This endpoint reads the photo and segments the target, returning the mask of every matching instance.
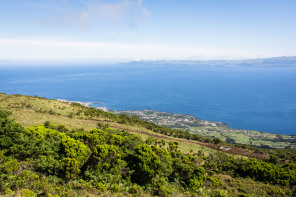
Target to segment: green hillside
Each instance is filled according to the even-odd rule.
[[[29,96],[0,94],[0,195],[7,196],[291,196],[296,195],[296,156],[295,149],[289,149],[269,150],[241,145],[231,145],[217,138],[207,138],[197,134],[192,134],[184,130],[168,128],[127,115],[118,115],[92,108],[84,107],[77,103],[70,104],[50,99]]]
[[[164,126],[177,129],[181,129],[186,130],[192,133],[196,133],[206,137],[215,137],[227,142],[231,143],[244,144],[261,147],[272,148],[296,148],[296,135],[286,135],[271,133],[249,130],[245,130],[233,129],[224,124],[225,123],[202,120],[190,115],[182,114],[174,114],[166,112],[160,112],[152,110],[130,111],[119,111],[109,110],[112,112],[119,114],[127,114],[133,116],[138,116],[140,119],[148,121]]]

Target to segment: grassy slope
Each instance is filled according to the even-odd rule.
[[[140,135],[145,139],[152,135],[154,137],[159,139],[163,137],[167,141],[172,141],[176,140],[180,141],[180,147],[182,152],[187,153],[191,152],[195,153],[201,150],[205,152],[205,154],[216,152],[215,150],[197,144],[191,143],[174,138],[155,133],[145,128],[137,126],[126,125],[108,121],[108,120],[91,117],[84,116],[83,113],[76,115],[81,109],[77,106],[73,106],[67,103],[55,100],[43,99],[28,96],[14,95],[10,95],[0,94],[0,108],[12,112],[11,117],[15,119],[19,123],[26,127],[42,124],[46,121],[50,121],[56,125],[64,125],[70,129],[80,128],[84,128],[84,130],[90,130],[96,127],[97,122],[108,123],[111,127],[121,129],[127,130],[133,133]]]
[[[124,129],[140,135],[145,139],[150,136],[167,141],[171,141],[175,140],[179,141],[181,150],[184,153],[189,153],[193,154],[201,151],[206,155],[217,152],[214,147],[210,148],[202,145],[206,144],[198,144],[195,142],[187,140],[174,138],[155,133],[144,128],[143,127],[121,124],[103,119],[87,117],[82,113],[78,114],[81,107],[58,101],[18,95],[6,95],[0,93],[0,108],[4,110],[11,111],[12,113],[11,117],[26,127],[44,123],[45,121],[49,121],[57,125],[64,125],[70,129],[79,128],[84,128],[85,130],[89,130],[95,128],[98,121],[109,124],[112,128]],[[250,179],[236,178],[232,178],[226,175],[214,175],[220,177],[223,183],[223,187],[227,190],[229,195],[232,196],[242,193],[252,194],[252,196],[262,196],[266,195],[266,191],[272,189],[274,186],[257,182]],[[285,188],[280,188],[284,191],[285,191]]]
[[[65,125],[68,129],[83,128],[86,130],[90,130],[96,127],[97,122],[107,123],[114,128],[127,130],[129,132],[138,134],[145,138],[149,136],[159,139],[163,139],[167,141],[179,141],[181,150],[184,153],[196,153],[201,150],[202,150],[205,155],[222,150],[220,149],[221,145],[219,145],[176,138],[153,132],[141,126],[133,125],[120,124],[116,122],[96,117],[89,117],[84,115],[84,113],[79,113],[84,109],[78,106],[74,106],[64,102],[43,98],[19,95],[10,95],[0,94],[0,107],[5,110],[13,112],[11,116],[19,123],[26,127],[44,123],[45,121],[49,121],[57,125]],[[236,155],[261,158],[268,157],[268,155],[255,153],[252,151],[233,147],[232,149],[226,152]]]
[[[206,137],[215,137],[220,139],[224,141],[228,138],[232,139],[235,143],[242,144],[252,145],[257,146],[263,146],[267,147],[274,148],[296,147],[296,143],[295,142],[296,136],[286,135],[271,133],[248,130],[244,130],[234,129],[230,128],[224,124],[217,122],[208,121],[197,119],[193,116],[182,114],[173,114],[166,112],[161,112],[150,110],[134,111],[113,111],[118,114],[124,113],[130,115],[134,115],[138,116],[141,120],[147,120],[156,124],[168,127],[179,129],[184,129],[190,132],[199,134]],[[280,137],[281,139],[277,138]]]

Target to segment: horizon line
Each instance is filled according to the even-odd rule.
[[[144,62],[171,61],[206,61],[234,61],[257,60],[263,59],[284,58],[291,58],[296,57],[296,55],[284,55],[280,56],[257,57],[243,58],[238,58],[240,57],[234,58],[227,57],[207,58],[197,58],[193,57],[183,58],[175,58],[177,59],[171,58],[82,58],[60,59],[4,59],[0,60],[0,66],[3,65],[24,65],[31,64],[29,65],[42,64],[50,64],[48,65],[55,64],[118,64],[122,63],[139,62]]]

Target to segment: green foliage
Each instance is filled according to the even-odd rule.
[[[45,128],[57,130],[58,127],[52,123],[48,121],[45,121],[47,122],[43,122],[45,123],[43,124]]]
[[[281,160],[285,163],[296,163],[296,148],[286,148],[284,149],[279,149],[269,150],[271,151],[273,156],[276,157],[280,160]]]
[[[202,170],[204,168],[200,167],[196,167],[198,166],[194,163],[194,157],[185,155],[181,155],[178,157],[173,159],[173,165],[171,166],[174,166],[173,171],[169,178],[171,180],[179,180],[182,184],[183,186],[187,187],[190,183],[190,179],[194,179],[194,173],[196,176],[195,172],[197,173],[196,169]],[[191,180],[192,183],[194,180]],[[192,184],[193,187],[193,183]]]
[[[148,145],[152,145],[156,143],[158,141],[156,139],[149,136],[145,141],[146,144]]]
[[[235,140],[234,139],[229,137],[230,136],[227,136],[225,141],[227,142],[225,143],[231,144],[235,144]]]
[[[78,132],[75,131],[70,134],[71,137],[85,144],[92,150],[94,149],[96,145],[102,144],[105,143],[107,137],[107,133],[104,131],[100,129],[94,129],[90,131],[82,132],[78,131]]]
[[[97,129],[101,129],[105,130],[105,129],[109,128],[109,124],[104,124],[100,122],[98,122],[97,125]]]
[[[0,119],[6,119],[10,116],[8,115],[11,115],[11,112],[7,111],[4,111],[0,109]]]
[[[116,184],[112,184],[110,188],[112,192],[119,192],[120,189],[118,185]]]
[[[74,106],[81,107],[83,106],[79,103],[74,102],[70,104],[72,105],[70,106]]]
[[[95,166],[97,170],[101,171],[102,170],[110,170],[111,168],[115,168],[121,161],[121,156],[117,147],[113,145],[104,144],[102,145],[97,145],[93,152],[92,159],[92,165],[94,165]]]
[[[205,172],[204,168],[200,167],[194,170],[192,178],[189,181],[189,186],[192,191],[196,191],[201,187],[202,187],[206,178],[205,173]]]
[[[218,138],[214,138],[213,140],[214,144],[221,144],[223,141],[222,140]]]
[[[1,165],[0,164],[0,168],[1,172],[9,174],[13,174],[16,173],[16,172],[19,168],[20,166],[17,160],[18,159],[9,159],[9,160],[5,162]]]
[[[34,190],[36,190],[40,188],[40,183],[39,176],[35,173],[31,171],[25,170],[17,177],[17,184],[19,187]]]
[[[21,196],[26,197],[35,197],[38,195],[32,191],[31,191],[28,189],[22,189],[21,192]]]
[[[39,155],[50,155],[54,157],[59,157],[59,154],[58,154],[60,146],[62,136],[66,136],[57,131],[50,129],[45,128],[43,125],[36,125],[38,126],[30,127],[28,128],[21,133],[18,137],[14,139],[14,144],[8,149],[19,158],[22,159],[30,157],[36,158]]]
[[[270,163],[277,164],[279,163],[279,158],[278,157],[274,155],[270,155],[269,159],[267,160],[266,161]]]
[[[177,150],[179,146],[177,145],[180,144],[176,141],[172,141],[174,142],[169,142],[169,150],[172,151],[177,151]]]
[[[122,144],[124,140],[122,136],[113,134],[111,134],[110,139],[109,137],[108,142],[109,144],[118,145],[118,146]]]
[[[66,157],[73,158],[79,162],[82,165],[86,162],[90,153],[90,149],[84,144],[78,140],[76,140],[70,137],[67,136],[62,139],[62,150]]]
[[[50,156],[39,155],[37,159],[36,158],[35,166],[36,170],[40,172],[44,172],[44,173],[52,175],[57,173],[59,171],[60,167],[60,161],[56,159],[49,155]]]
[[[0,108],[0,149],[6,149],[11,147],[14,143],[15,139],[18,139],[20,134],[22,133],[24,129],[23,128],[20,124],[18,124],[12,120],[8,119],[8,117],[10,114],[10,112],[2,111]]]
[[[276,165],[271,163],[261,162],[258,161],[254,159],[242,159],[240,160],[235,160],[231,162],[227,162],[221,165],[222,169],[226,171],[229,171],[233,173],[237,176],[248,177],[250,177],[256,180],[268,183],[277,184],[287,186],[289,185],[292,186],[296,184],[296,164],[294,163],[295,164],[290,163],[285,165]]]
[[[139,185],[135,184],[129,189],[129,193],[130,193],[134,196],[139,196],[139,195],[141,192],[141,187]]]
[[[213,177],[207,177],[207,179],[206,180],[210,182],[212,187],[220,187],[218,186],[222,185],[221,179]]]
[[[97,191],[100,193],[104,192],[105,190],[106,192],[106,189],[103,183],[99,182],[96,186]]]
[[[176,141],[171,141],[170,143],[169,141],[169,145],[168,149],[171,153],[171,156],[174,158],[176,158],[180,156],[181,154],[182,153],[178,150],[179,146],[179,143]]]
[[[165,177],[169,177],[173,170],[172,165],[172,159],[169,151],[165,150],[166,149],[159,148],[155,146],[151,146],[152,149],[155,154],[159,157],[160,161],[159,170],[158,168],[159,175],[163,175]]]
[[[156,175],[161,174],[167,175],[171,172],[170,157],[169,153],[154,146],[153,147],[143,144],[145,145],[140,145],[136,147],[135,152],[133,156],[132,162],[132,169],[135,170],[132,177],[135,182],[141,185],[151,182],[151,181]],[[163,156],[162,158],[160,157]]]
[[[215,173],[225,173],[231,176],[249,177],[257,181],[276,185],[272,187],[266,187],[265,195],[276,196],[292,196],[296,178],[296,163],[287,162],[293,158],[293,150],[288,156],[284,156],[288,151],[274,152],[270,158],[264,162],[253,159],[239,159],[223,153],[215,153],[207,155],[199,153],[194,156],[181,153],[178,141],[169,141],[165,149],[166,141],[149,138],[144,142],[141,137],[130,133],[124,130],[116,130],[104,125],[92,130],[76,129],[70,130],[61,124],[57,126],[47,121],[42,125],[38,125],[24,129],[22,126],[9,118],[9,113],[0,110],[0,194],[14,195],[20,192],[22,196],[49,196],[53,195],[64,196],[78,196],[117,193],[116,195],[131,195],[136,196],[150,194],[161,196],[178,195],[182,194],[187,195],[228,196],[227,191],[221,189],[225,189],[224,183],[217,177]],[[136,117],[123,116],[117,116],[94,109],[81,107],[82,111],[91,116],[98,116],[128,124],[137,124],[146,126],[157,132],[177,137],[206,140],[182,131],[168,129],[140,120]],[[276,159],[281,163],[285,160],[284,164],[279,165]],[[248,193],[247,189],[238,191]],[[213,143],[218,140],[213,139]],[[206,169],[208,173],[206,177]]]
[[[151,147],[152,146],[144,145],[139,145],[135,150],[135,152],[133,160],[133,166],[132,166],[135,171],[133,175],[133,178],[137,184],[144,184],[150,182],[151,182],[152,178],[158,173],[158,168],[160,164],[160,158],[153,151]]]
[[[167,188],[167,182],[165,178],[164,178],[157,177],[152,180],[154,189],[154,195],[164,197],[168,197],[170,196]]]
[[[165,140],[161,139],[158,143],[160,144],[160,147],[167,145],[166,144]]]
[[[56,130],[62,132],[66,133],[67,132],[70,130],[63,125],[58,125]]]
[[[73,178],[77,176],[78,173],[80,173],[80,168],[79,170],[80,162],[78,161],[74,158],[64,158],[61,163],[61,173],[63,174],[64,178],[68,180]]]
[[[226,191],[222,190],[215,190],[211,192],[210,195],[212,197],[227,197],[228,195]]]

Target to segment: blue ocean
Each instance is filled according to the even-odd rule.
[[[103,102],[99,105],[118,110],[133,110],[150,109],[175,113],[189,114],[205,120],[224,122],[232,128],[254,130],[285,134],[296,134],[296,67],[231,67],[174,65],[84,65],[79,66],[53,66],[21,67],[13,66],[0,68],[0,92],[11,94],[37,95],[43,97],[54,99],[63,99],[86,102]]]

